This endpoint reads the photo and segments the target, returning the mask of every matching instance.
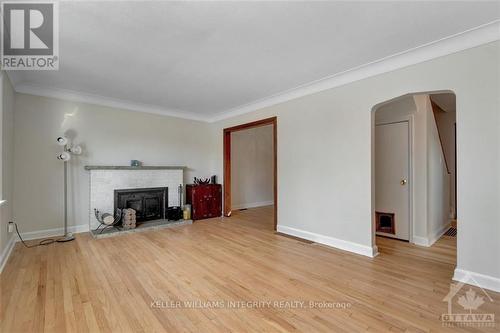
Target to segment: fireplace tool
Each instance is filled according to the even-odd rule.
[[[167,210],[167,219],[170,220],[177,221],[183,219],[182,204],[183,187],[181,183],[178,188],[179,206],[168,207]]]

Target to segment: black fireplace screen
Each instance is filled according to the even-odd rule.
[[[121,189],[114,191],[114,212],[118,209],[131,208],[135,210],[137,222],[141,222],[158,219],[165,219],[166,207],[168,200],[168,187],[158,187],[156,188]]]

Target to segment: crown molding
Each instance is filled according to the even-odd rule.
[[[492,42],[500,40],[500,19],[495,21],[413,48],[342,72],[314,81],[256,101],[220,112],[213,116],[209,121],[215,122],[230,118],[308,95],[316,93],[374,76],[399,69],[458,52]]]
[[[55,88],[47,88],[39,85],[19,83],[13,85],[16,92],[65,100],[92,104],[134,111],[212,123],[255,111],[301,97],[337,87],[367,78],[451,54],[492,42],[500,40],[500,19],[414,48],[371,62],[297,87],[245,104],[219,112],[210,116],[183,110],[169,109],[160,106],[137,103],[130,101],[70,90]],[[7,71],[7,75],[12,83],[14,82]]]
[[[108,107],[133,111],[160,115],[186,119],[206,122],[209,120],[207,117],[197,113],[173,109],[167,109],[160,106],[137,103],[131,101],[75,91],[71,90],[55,88],[47,88],[39,85],[19,83],[14,86],[15,91],[19,93],[29,94],[39,96],[55,98],[69,101],[85,103]]]

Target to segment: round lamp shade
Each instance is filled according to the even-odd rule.
[[[58,145],[64,146],[65,145],[68,143],[68,139],[66,137],[62,136],[61,136],[57,138],[57,141]]]
[[[69,148],[69,152],[75,155],[80,155],[82,153],[82,149],[81,146],[75,145],[77,146],[73,146]]]
[[[59,154],[58,153],[57,158],[58,160],[67,161],[69,161],[71,159],[71,155],[70,154],[66,152],[63,152]]]

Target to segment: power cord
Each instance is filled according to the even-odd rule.
[[[16,231],[17,234],[23,245],[27,248],[31,248],[35,247],[48,245],[56,242],[57,240],[58,239],[49,238],[41,240],[38,244],[28,245],[22,238],[19,232],[18,228],[17,223],[13,222],[8,222],[14,224]]]

